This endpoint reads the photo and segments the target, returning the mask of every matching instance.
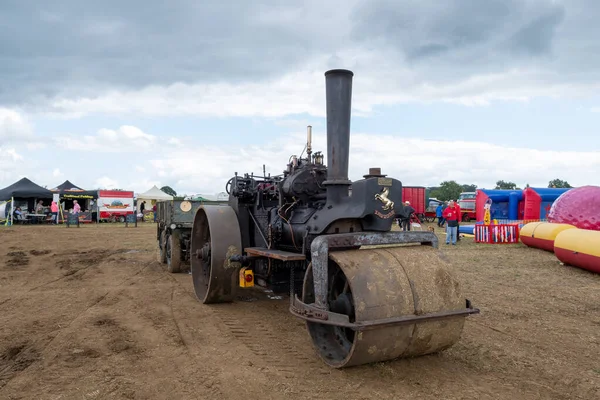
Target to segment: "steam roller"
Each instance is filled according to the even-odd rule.
[[[460,284],[438,250],[438,238],[433,232],[393,231],[393,221],[407,212],[403,205],[401,181],[382,174],[380,168],[371,168],[362,179],[352,182],[348,177],[352,88],[353,72],[346,70],[330,70],[325,73],[327,124],[327,167],[323,153],[312,151],[312,127],[308,127],[306,144],[300,156],[292,155],[283,173],[276,175],[267,174],[264,167],[261,175],[236,173],[225,185],[229,200],[227,205],[202,205],[195,214],[191,242],[191,270],[196,297],[204,304],[234,302],[244,289],[258,287],[290,295],[290,313],[304,321],[317,355],[329,366],[339,368],[435,353],[448,348],[460,340],[466,317],[480,312],[461,293]]]

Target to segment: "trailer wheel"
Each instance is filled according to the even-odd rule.
[[[462,221],[465,222],[470,222],[470,218],[468,214],[464,213],[466,214],[463,214]]]
[[[167,259],[168,271],[172,273],[176,273],[180,272],[181,262],[181,234],[178,230],[174,230],[168,237],[167,242]]]
[[[167,262],[166,247],[166,231],[162,231],[162,232],[159,237],[160,237],[159,241],[159,260],[162,264],[166,264]]]

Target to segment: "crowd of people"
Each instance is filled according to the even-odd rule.
[[[437,223],[438,227],[442,228],[446,227],[446,245],[455,245],[460,239],[458,232],[461,216],[461,210],[458,201],[451,200],[447,202],[439,204],[436,210]],[[397,216],[398,225],[402,228],[403,231],[410,231],[411,218],[415,211],[415,209],[411,206],[409,201],[405,201],[403,209]]]

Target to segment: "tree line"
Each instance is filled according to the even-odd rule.
[[[428,198],[436,198],[443,201],[453,200],[457,200],[459,196],[462,192],[475,192],[478,187],[474,184],[460,184],[453,180],[441,182],[439,186],[431,187],[426,187],[429,192]],[[502,180],[498,180],[494,189],[509,190],[521,190],[522,188],[518,187],[516,183]],[[565,180],[556,179],[549,181],[548,188],[569,188],[573,187]],[[183,196],[177,196],[177,192],[170,186],[164,186],[159,189],[175,198],[175,200],[182,200],[186,197],[185,193]],[[529,184],[525,184],[525,188],[529,187]]]
[[[462,192],[475,192],[478,187],[474,184],[460,184],[453,180],[441,182],[439,186],[432,187],[428,187],[429,194],[428,197],[432,198],[436,198],[443,201],[453,200],[457,200],[459,196]],[[498,180],[494,189],[501,190],[522,190],[522,188],[518,187],[516,183],[502,180]],[[573,188],[566,180],[556,179],[549,181],[548,188]],[[525,188],[529,187],[528,182],[525,187]]]

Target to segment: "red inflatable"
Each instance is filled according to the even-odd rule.
[[[596,186],[582,186],[584,187],[575,188],[568,191],[559,196],[553,204],[548,214],[548,222],[555,223],[569,224],[581,229],[600,231],[600,187]]]

